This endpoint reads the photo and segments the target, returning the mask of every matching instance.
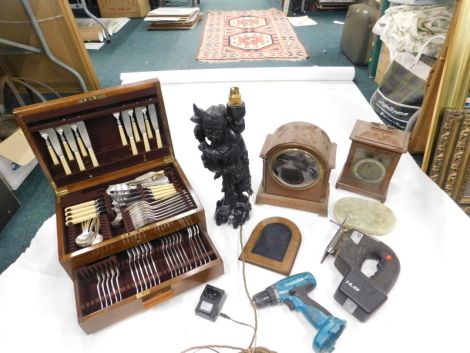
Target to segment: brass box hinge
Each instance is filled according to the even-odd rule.
[[[59,198],[67,194],[68,193],[68,189],[65,187],[61,188],[58,189],[54,188],[54,191],[57,197]]]

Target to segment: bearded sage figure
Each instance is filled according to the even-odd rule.
[[[248,154],[243,138],[241,134],[245,128],[244,118],[245,114],[245,105],[240,95],[237,87],[230,89],[229,101],[226,107],[222,104],[210,107],[205,111],[193,105],[195,115],[190,120],[196,124],[194,135],[200,143],[198,147],[202,154],[201,158],[205,167],[215,174],[214,179],[222,178],[222,191],[225,195],[217,203],[215,218],[217,226],[223,223],[232,224],[235,229],[248,220],[251,207],[249,197],[252,193]]]

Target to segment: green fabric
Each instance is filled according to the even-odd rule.
[[[391,100],[402,104],[416,106],[421,106],[424,97],[426,81],[416,76],[396,61],[392,61],[384,76],[383,80],[379,87],[382,94]],[[432,68],[436,59],[423,55],[420,60]]]

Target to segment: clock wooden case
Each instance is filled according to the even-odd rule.
[[[256,197],[256,203],[264,203],[318,213],[323,216],[328,216],[329,180],[331,169],[335,169],[336,151],[337,144],[331,142],[327,134],[318,126],[305,122],[296,121],[281,126],[274,133],[267,136],[260,155],[263,160],[263,179]]]
[[[207,233],[205,212],[198,198],[174,155],[170,132],[159,80],[154,79],[136,83],[109,88],[18,108],[14,113],[56,195],[55,201],[57,228],[58,260],[74,283],[78,323],[86,333],[90,334],[141,311],[145,310],[223,274],[223,262]],[[120,208],[123,220],[116,226],[117,210],[106,190],[111,186],[133,180],[150,172],[157,173],[169,179],[182,201],[177,208],[159,202],[159,212],[148,213],[144,223],[139,224],[129,208]],[[74,159],[68,158],[59,134],[55,136],[64,150],[63,155],[53,158],[54,150],[42,135],[44,130],[58,128],[84,122],[91,145],[87,154],[77,151]],[[97,216],[102,242],[82,248],[78,246],[75,239],[82,231],[83,223],[70,223],[65,216],[68,207],[100,200],[101,206]],[[140,130],[133,130],[133,140],[121,120],[125,113],[135,117],[137,123],[133,127],[140,128],[138,116],[144,118],[147,126]],[[150,203],[147,190],[138,184],[131,199]],[[128,134],[125,142],[122,137],[124,130]],[[150,128],[152,117],[155,124]],[[194,248],[196,241],[199,250]]]
[[[385,202],[387,195],[390,182],[397,165],[402,154],[407,152],[408,145],[410,137],[410,133],[405,131],[399,130],[393,127],[378,123],[357,120],[350,137],[352,141],[349,153],[347,159],[340,176],[336,184],[336,188],[341,188]]]

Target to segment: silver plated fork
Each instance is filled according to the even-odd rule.
[[[129,259],[129,266],[131,273],[132,279],[133,279],[136,291],[136,293],[139,293],[138,285],[134,274],[133,265],[132,267],[133,257],[132,252],[129,250],[127,250],[127,252]]]
[[[150,279],[152,278],[154,283],[154,286],[157,285],[156,277],[150,264],[149,257],[149,250],[146,244],[141,244],[140,247],[140,249],[142,253],[142,257],[150,275],[149,278],[149,283],[151,283]]]
[[[198,226],[196,225],[191,226],[195,229],[195,237],[198,242],[199,242],[200,246],[200,247],[204,252],[207,257],[208,262],[210,262],[211,261],[207,251],[202,240],[200,236],[200,231]],[[202,251],[201,252],[202,254]]]
[[[144,246],[146,245],[149,251],[148,253],[151,260],[151,262],[158,280],[158,284],[162,283],[161,282],[158,272],[158,270],[155,262],[152,255],[152,249],[153,251],[152,245],[149,244],[151,243],[145,243]]]
[[[97,271],[96,270],[97,282],[97,289],[99,300],[100,300],[101,308],[102,309],[104,308],[101,296],[100,285],[102,280],[101,277],[100,273]]]

